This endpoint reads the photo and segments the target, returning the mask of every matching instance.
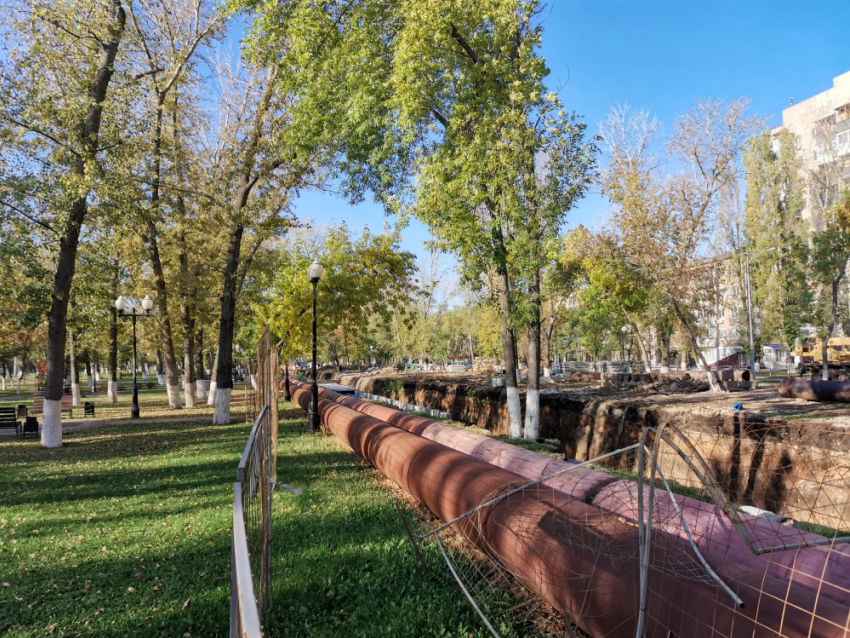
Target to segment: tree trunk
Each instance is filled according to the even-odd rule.
[[[185,247],[185,235],[180,240],[179,260],[182,282],[180,298],[180,305],[184,347],[183,372],[184,400],[187,408],[196,408],[195,366],[194,347],[194,321],[192,317],[190,302],[186,293],[189,276],[188,257]],[[185,208],[182,197],[178,197],[178,207],[185,218]]]
[[[235,321],[237,272],[239,264],[242,237],[244,232],[244,227],[238,223],[231,230],[228,245],[227,257],[224,274],[224,282],[221,303],[218,366],[216,372],[216,385],[215,392],[213,424],[230,424],[230,400],[233,386],[232,369],[232,359],[233,337]]]
[[[85,364],[86,373],[87,377],[87,381],[91,392],[94,393],[95,391],[95,381],[93,373],[93,367],[91,361],[91,356],[89,350],[87,353],[87,360]]]
[[[118,359],[117,336],[118,331],[117,318],[117,311],[114,304],[110,304],[109,343],[108,368],[107,377],[107,403],[117,403],[117,387]],[[113,291],[117,298],[118,278],[118,270],[116,269],[113,274]]]
[[[87,213],[87,196],[83,195],[74,202],[62,226],[51,298],[51,306],[48,316],[48,336],[47,363],[42,424],[41,443],[43,447],[62,447],[62,422],[61,401],[64,385],[64,359],[67,310],[75,268],[80,231]],[[120,41],[123,35],[126,16],[119,0],[109,0],[110,21],[108,32],[101,45],[98,65],[88,93],[89,102],[85,118],[80,124],[80,140],[85,148],[86,157],[78,156],[72,162],[72,174],[79,177],[86,175],[88,158],[93,160],[98,149],[98,136],[101,124],[102,107],[113,72],[114,64]]]
[[[157,362],[156,367],[156,372],[159,385],[165,385],[165,378],[161,350],[157,348],[156,353]]]
[[[142,236],[147,250],[154,276],[157,299],[157,310],[162,350],[161,354],[163,362],[169,405],[172,409],[182,409],[179,391],[179,380],[173,344],[172,331],[168,309],[168,303],[165,278],[157,243],[157,229],[153,221],[148,221],[146,234]]]
[[[505,370],[507,405],[509,420],[509,438],[522,438],[522,417],[517,374],[517,364],[515,335],[510,324],[511,312],[509,276],[506,265],[500,267],[496,274],[498,285],[498,296],[501,324],[501,334],[505,364]]]
[[[79,379],[79,372],[76,359],[73,331],[69,326],[68,330],[69,356],[70,380],[71,384],[72,405],[76,407],[81,405],[81,393]]]
[[[203,341],[203,330],[199,328],[196,338],[196,369],[195,374],[196,394],[198,401],[206,400],[206,389],[204,365],[203,360],[204,356]]]
[[[684,316],[675,298],[671,296],[671,300],[673,304],[674,310],[685,328],[692,346],[695,358],[698,358],[706,372],[706,377],[713,392],[721,392],[725,391],[716,376],[715,372],[710,369],[704,357],[691,328]]]
[[[556,320],[554,316],[550,316],[541,331],[541,350],[543,362],[543,376],[547,378],[551,378],[552,368],[552,336]]]
[[[211,377],[210,386],[207,399],[207,406],[213,406],[214,404],[217,387],[216,377],[219,364],[219,358],[220,348],[217,347],[211,370]]]
[[[651,373],[651,368],[650,357],[645,345],[644,340],[640,332],[636,323],[621,305],[621,308],[630,324],[632,331],[636,338],[640,349],[645,369],[645,373]]]
[[[528,374],[526,400],[526,407],[524,439],[535,440],[539,437],[540,407],[540,353],[541,325],[540,274],[537,270],[532,276],[529,292],[532,305],[532,316],[528,328]]]
[[[845,272],[848,259],[845,259],[837,277],[832,284],[832,299],[830,321],[826,329],[826,333],[822,342],[822,370],[821,377],[824,381],[829,380],[828,351],[828,342],[831,337],[838,319],[838,300],[839,286]]]
[[[183,313],[184,335],[184,363],[183,370],[184,400],[186,408],[192,408],[196,407],[196,395],[194,343],[193,322],[190,311],[187,309]]]

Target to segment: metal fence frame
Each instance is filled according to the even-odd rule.
[[[271,511],[273,490],[275,486],[278,426],[278,354],[276,349],[271,348],[269,326],[265,330],[257,345],[258,390],[256,394],[259,411],[237,468],[237,481],[234,485],[231,580],[230,638],[262,638],[261,617],[272,607],[272,568],[271,553],[272,519]]]

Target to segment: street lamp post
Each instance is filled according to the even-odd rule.
[[[318,396],[317,373],[317,322],[316,297],[317,285],[323,273],[323,265],[315,260],[309,267],[307,273],[312,286],[313,297],[312,318],[312,374],[311,397],[311,405],[310,412],[308,416],[308,430],[313,433],[319,429]]]
[[[745,253],[746,263],[745,275],[747,292],[747,305],[749,325],[750,359],[750,370],[753,380],[755,380],[755,355],[754,348],[753,325],[750,280],[750,263],[751,259],[759,255],[776,250],[776,247],[772,247],[765,250],[754,253]]]
[[[133,327],[132,345],[133,349],[132,361],[133,369],[133,384],[131,414],[130,419],[138,419],[140,415],[138,400],[137,373],[137,350],[136,327],[137,319],[144,319],[148,317],[153,306],[153,301],[148,294],[140,302],[145,314],[137,314],[135,305],[131,308],[131,312],[125,312],[127,305],[127,301],[123,296],[119,296],[115,302],[115,306],[122,320],[131,322]]]

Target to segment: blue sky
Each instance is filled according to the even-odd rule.
[[[775,127],[792,96],[797,102],[832,87],[832,78],[850,70],[850,0],[739,0],[735,2],[719,0],[553,0],[548,6],[544,28],[542,52],[551,71],[549,82],[552,88],[561,87],[561,97],[567,108],[583,115],[592,133],[614,105],[623,104],[651,110],[666,127],[700,97],[750,97],[754,111],[771,117],[769,124]],[[345,220],[353,230],[368,227],[378,232],[385,219],[381,209],[370,202],[351,207],[343,200],[319,193],[305,193],[295,205],[298,217],[322,223]],[[595,225],[603,217],[608,205],[601,197],[591,194],[569,214],[568,225]],[[404,248],[421,255],[426,253],[422,243],[428,239],[428,229],[414,220],[404,231]]]

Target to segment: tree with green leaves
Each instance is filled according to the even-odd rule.
[[[62,446],[61,399],[64,386],[68,304],[75,271],[80,233],[90,211],[90,205],[108,198],[103,177],[106,155],[111,151],[121,153],[122,116],[128,105],[117,96],[133,84],[116,58],[125,35],[127,16],[121,0],[94,1],[76,0],[63,3],[14,3],[4,8],[3,37],[6,46],[0,83],[0,133],[7,159],[4,165],[2,205],[50,232],[55,265],[48,322],[47,372],[41,444],[45,447]]]
[[[326,269],[317,287],[317,332],[324,338],[334,334],[345,349],[368,338],[368,325],[376,318],[386,323],[390,321],[394,312],[405,310],[410,301],[415,265],[414,255],[400,249],[400,232],[396,230],[373,234],[367,228],[356,238],[346,226],[342,225],[319,232],[312,228],[295,231],[277,247],[277,262],[274,268],[262,275],[264,295],[252,306],[257,324],[268,323],[281,350],[281,359],[288,361],[310,352],[312,340],[312,287],[305,273],[314,259],[320,261]]]
[[[806,317],[811,301],[811,289],[807,281],[807,233],[799,214],[804,204],[800,172],[800,161],[796,156],[794,135],[784,130],[774,140],[768,130],[750,140],[743,152],[747,188],[746,192],[744,225],[746,233],[745,252],[753,253],[775,249],[762,255],[750,265],[750,274],[753,305],[759,308],[759,323],[763,337],[778,339],[788,349],[793,348],[798,337],[801,319]]]
[[[593,147],[584,140],[585,126],[543,83],[548,72],[539,51],[542,34],[541,8],[537,0],[491,0],[475,3],[363,0],[332,7],[294,0],[283,3],[252,3],[264,33],[285,34],[292,45],[280,68],[299,98],[293,121],[315,140],[319,131],[338,159],[335,165],[345,188],[355,199],[370,190],[390,211],[418,217],[432,229],[434,246],[457,257],[464,279],[485,284],[500,308],[511,437],[520,437],[523,432],[516,366],[515,330],[529,326],[529,366],[525,437],[536,438],[539,419],[539,384],[541,281],[546,241],[557,232],[567,212],[585,190],[593,162]]]
[[[815,283],[815,313],[822,343],[822,380],[828,380],[828,342],[839,319],[839,287],[846,274],[848,259],[850,259],[850,189],[845,188],[839,201],[835,203],[825,216],[823,230],[812,232],[811,237],[810,263],[813,282]]]

